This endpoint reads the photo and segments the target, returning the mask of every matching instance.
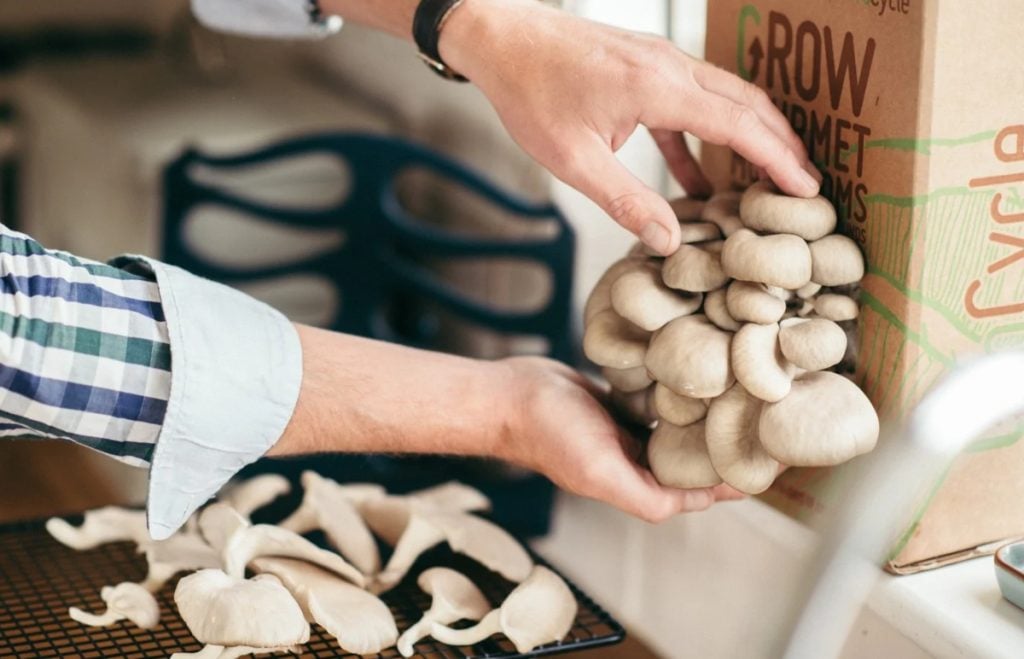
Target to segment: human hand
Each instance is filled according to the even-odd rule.
[[[507,399],[511,401],[502,440],[494,447],[495,457],[544,474],[563,489],[579,495],[602,501],[649,522],[660,522],[680,513],[704,510],[717,501],[743,498],[742,494],[725,485],[704,489],[680,490],[661,486],[649,470],[641,465],[644,447],[614,421],[600,401],[606,394],[581,374],[557,362],[539,358],[513,358],[496,363],[505,371]]]
[[[691,196],[702,197],[711,194],[711,187],[688,148],[682,134],[689,133],[705,141],[730,146],[792,196],[811,197],[818,194],[821,177],[808,158],[804,145],[763,91],[740,78],[690,56],[665,39],[609,27],[527,0],[467,0],[452,16],[441,35],[440,50],[446,62],[474,82],[489,98],[512,137],[544,167],[600,205],[613,219],[659,253],[670,254],[680,245],[679,223],[666,201],[622,166],[614,154],[641,124],[650,129],[672,173]]]

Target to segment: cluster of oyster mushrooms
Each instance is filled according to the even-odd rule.
[[[144,511],[110,507],[89,511],[78,528],[59,518],[50,519],[45,527],[59,542],[78,550],[88,550],[109,542],[132,541],[146,557],[149,572],[142,583],[127,582],[102,588],[101,596],[108,609],[97,615],[72,607],[68,612],[75,621],[94,626],[108,626],[126,620],[148,630],[159,626],[161,611],[155,595],[176,573],[192,572],[178,581],[174,596],[178,612],[195,638],[206,646],[198,653],[175,653],[171,659],[219,659],[286,651],[298,654],[310,638],[310,623],[315,623],[336,639],[341,649],[354,654],[374,654],[395,646],[404,657],[413,656],[417,642],[429,636],[445,644],[468,646],[501,632],[522,654],[565,637],[575,620],[578,605],[570,589],[556,573],[535,563],[521,545],[504,530],[473,513],[489,510],[490,502],[480,491],[454,482],[400,496],[387,494],[380,486],[365,484],[343,485],[310,471],[301,477],[304,490],[301,506],[278,525],[252,524],[250,514],[291,490],[288,480],[276,475],[261,476],[227,487],[218,500],[196,513],[182,530],[167,540],[156,542],[148,536]],[[517,585],[498,608],[492,608],[486,597],[465,575],[446,567],[431,567],[418,575],[417,586],[433,598],[429,610],[400,635],[389,607],[378,596],[399,584],[423,552],[443,542]],[[301,534],[321,530],[334,551],[313,544]],[[388,561],[382,564],[377,539],[394,548]],[[459,630],[449,626],[463,619],[477,623]]]
[[[682,246],[668,258],[658,258],[638,244],[600,278],[586,303],[584,349],[612,386],[612,401],[635,421],[655,427],[648,446],[649,465],[661,484],[681,488],[704,488],[724,482],[749,495],[766,491],[784,466],[831,466],[873,450],[880,430],[877,415],[864,393],[842,373],[852,371],[858,306],[855,296],[864,273],[864,259],[855,241],[836,233],[837,217],[833,207],[825,198],[803,199],[784,196],[768,182],[759,182],[743,192],[722,193],[705,202],[683,198],[672,203],[682,228]]]

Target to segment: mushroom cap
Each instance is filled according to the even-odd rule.
[[[820,294],[812,300],[814,313],[823,318],[837,322],[842,322],[854,320],[859,316],[859,307],[856,301],[846,295],[834,294]]]
[[[734,382],[729,354],[732,335],[717,328],[704,315],[695,315],[681,318],[671,322],[656,334],[652,340],[645,361],[648,370],[654,379],[681,395],[693,398],[712,398],[721,394]]]
[[[785,314],[787,306],[785,301],[768,291],[764,285],[745,281],[734,280],[726,290],[726,308],[730,317],[737,321],[764,324],[777,323]]]
[[[758,423],[764,403],[747,392],[739,383],[711,402],[705,423],[706,439],[709,455],[715,470],[727,484],[746,494],[757,494],[769,488],[777,475],[781,465],[765,451],[758,438]]]
[[[721,240],[723,236],[718,226],[710,222],[699,221],[693,222],[684,221],[680,222],[681,236],[681,244],[687,244],[698,243]]]
[[[652,434],[646,451],[651,469],[659,483],[665,486],[684,489],[712,487],[723,482],[712,465],[705,439],[705,421],[700,421],[681,427],[661,420]]]
[[[659,269],[653,265],[625,273],[612,285],[611,294],[612,308],[624,319],[647,331],[655,331],[676,318],[694,313],[702,304],[703,296],[698,293],[681,293],[670,288],[662,282]]]
[[[75,607],[71,607],[68,612],[72,619],[83,624],[96,627],[106,627],[126,619],[143,629],[152,629],[158,626],[160,617],[160,607],[154,596],[140,584],[128,582],[112,586],[104,586],[100,592],[101,599],[107,604],[106,611],[100,615],[91,614]]]
[[[782,463],[793,466],[829,466],[839,464],[872,450],[876,444],[879,433],[879,419],[866,395],[853,382],[836,373],[822,371],[808,374],[794,381],[791,393],[783,400],[765,406],[759,422],[759,435],[766,451]]]
[[[544,644],[561,640],[569,633],[575,620],[578,608],[576,599],[561,577],[546,567],[537,565],[527,579],[514,590],[501,605],[500,612],[501,628],[519,652],[525,654]]]
[[[793,197],[782,194],[770,181],[759,181],[746,190],[741,200],[739,213],[744,225],[753,230],[778,234],[792,234],[809,241],[816,240],[833,232],[836,228],[837,218],[835,209],[827,199],[821,196],[809,199]]]
[[[253,566],[259,573],[276,576],[296,600],[308,621],[317,623],[336,639],[343,650],[358,655],[375,654],[395,644],[399,634],[390,608],[376,596],[341,579],[334,574],[300,560],[264,557],[253,561]]]
[[[780,400],[790,393],[792,379],[787,371],[785,359],[779,345],[780,327],[776,324],[765,325],[753,324],[746,324],[733,337],[731,353],[733,371],[737,381],[752,395],[761,400],[772,402]]]
[[[468,512],[489,511],[491,507],[491,502],[489,498],[477,489],[457,481],[450,481],[409,493],[405,496],[416,501],[418,505],[425,504],[439,510],[455,512]]]
[[[802,300],[807,300],[812,298],[820,292],[823,286],[813,281],[798,289],[795,292],[798,298]],[[813,263],[812,264],[812,276],[813,274]],[[811,260],[813,261],[813,255]]]
[[[688,197],[680,197],[669,201],[669,204],[675,214],[677,219],[681,222],[700,220],[706,206],[707,201]]]
[[[613,389],[610,396],[610,402],[613,407],[622,412],[630,420],[641,426],[648,426],[657,419],[653,401],[654,387],[650,386],[646,389],[630,393],[619,392]]]
[[[712,323],[722,330],[734,332],[738,330],[742,325],[730,315],[727,306],[727,289],[718,289],[709,293],[705,296],[704,303],[703,312]]]
[[[706,416],[708,404],[705,400],[691,398],[677,394],[662,383],[658,383],[655,388],[653,398],[654,409],[659,418],[677,426],[687,426],[701,420]]]
[[[786,360],[807,371],[816,371],[828,369],[842,361],[847,349],[847,337],[844,329],[834,322],[823,318],[814,319],[790,319],[782,322],[779,334],[779,344]]]
[[[743,227],[739,214],[741,193],[737,191],[728,191],[714,195],[706,204],[701,218],[716,225],[725,237],[728,237]]]
[[[692,244],[682,244],[677,251],[665,259],[662,269],[662,279],[667,286],[674,289],[697,293],[710,291],[720,288],[726,284],[729,278],[724,272],[722,267],[721,254],[717,252],[721,245],[721,241]]]
[[[236,482],[230,482],[218,495],[218,499],[232,508],[246,519],[255,511],[267,505],[279,497],[291,491],[291,485],[287,478],[278,474],[264,474]]]
[[[443,567],[427,568],[417,579],[418,586],[425,592],[432,595],[431,615],[434,619],[446,624],[460,620],[479,620],[491,610],[490,604],[478,587],[464,575],[452,569]]]
[[[631,369],[612,369],[605,367],[601,369],[602,374],[612,388],[625,393],[631,393],[645,389],[651,385],[653,381],[649,376],[645,366],[642,365]]]
[[[842,286],[858,282],[864,277],[865,265],[863,256],[855,241],[844,235],[831,234],[809,244],[812,260],[812,281],[823,286]]]
[[[175,591],[174,598],[180,614],[193,636],[202,643],[225,646],[278,647],[305,643],[309,640],[310,628],[297,602],[276,577],[263,574],[249,580],[232,578],[220,570],[205,569],[184,577],[179,581]]]
[[[220,552],[226,547],[232,535],[240,529],[250,525],[248,519],[236,509],[225,501],[218,501],[207,506],[200,513],[198,519],[198,526],[201,535],[213,550]]]
[[[727,276],[745,281],[756,282],[795,291],[810,282],[812,270],[812,262],[810,250],[806,242],[798,236],[786,234],[759,236],[749,229],[741,229],[726,239],[721,258],[722,266]]]
[[[592,318],[601,312],[611,308],[611,287],[620,276],[629,271],[643,267],[647,260],[640,255],[631,255],[614,262],[596,282],[585,304],[584,311],[584,325],[588,325]]]
[[[600,366],[621,369],[635,368],[643,364],[649,339],[651,334],[626,320],[610,309],[601,312],[592,318],[584,333],[584,351],[589,360]]]

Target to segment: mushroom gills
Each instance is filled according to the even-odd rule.
[[[476,625],[465,629],[455,630],[437,623],[431,624],[431,635],[443,643],[456,646],[473,645],[496,633],[503,633],[513,644],[519,653],[529,653],[541,645],[562,640],[571,630],[578,608],[575,597],[561,578],[545,566],[536,566],[528,578],[513,590],[498,609],[490,612]]]
[[[256,572],[277,576],[298,603],[308,621],[319,625],[338,641],[339,647],[346,652],[361,655],[378,653],[394,645],[399,635],[391,610],[378,597],[347,582],[320,568],[298,560],[265,557],[252,561]]]
[[[350,491],[349,486],[344,486],[313,471],[306,471],[300,476],[304,489],[302,503],[291,515],[277,525],[301,535],[315,529],[321,529],[330,543],[364,575],[374,575],[380,570],[381,562],[377,544],[357,507],[357,501],[366,496],[385,496],[385,490],[377,486],[357,485],[358,490]]]
[[[659,483],[665,486],[683,489],[702,488],[711,487],[722,483],[722,479],[714,469],[707,448],[705,437],[705,421],[699,421],[683,428],[661,420],[652,434],[648,447],[648,459],[651,469]]]
[[[737,383],[724,394],[711,402],[705,423],[708,452],[715,470],[727,484],[746,494],[757,494],[767,489],[775,479],[781,466],[762,446],[758,436],[758,423],[764,403],[747,392],[741,384]]]

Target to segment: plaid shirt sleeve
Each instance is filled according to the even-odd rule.
[[[280,437],[292,415],[301,383],[302,352],[294,326],[277,311],[237,291],[146,257],[126,255],[104,264],[45,249],[28,236],[0,227],[0,435],[68,439],[133,465],[149,467],[148,523],[151,535],[158,540],[167,538],[243,467],[262,456]]]

